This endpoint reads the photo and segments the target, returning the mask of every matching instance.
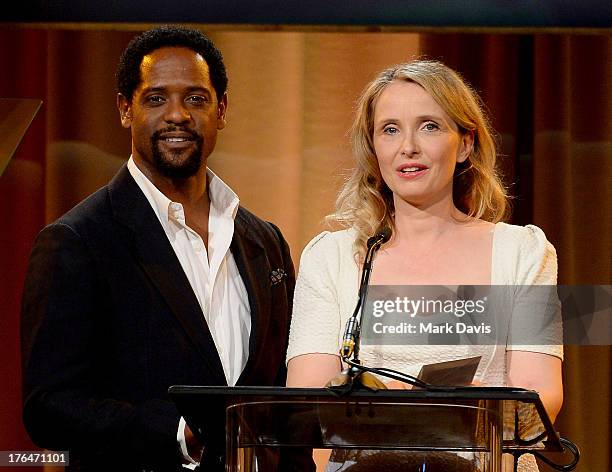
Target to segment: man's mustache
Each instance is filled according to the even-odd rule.
[[[178,132],[183,133],[190,135],[190,138],[195,141],[202,140],[202,136],[197,132],[188,128],[176,127],[171,127],[155,131],[151,138],[154,141],[162,140],[164,134],[170,133],[174,133]]]

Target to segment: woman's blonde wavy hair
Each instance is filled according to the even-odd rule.
[[[472,132],[474,137],[473,149],[468,158],[456,167],[453,184],[453,199],[456,207],[470,216],[494,223],[504,219],[509,208],[508,197],[496,169],[496,146],[495,139],[481,100],[477,94],[456,72],[440,62],[429,60],[419,60],[394,66],[384,70],[367,86],[358,101],[356,114],[351,130],[351,143],[356,166],[342,187],[336,201],[336,211],[327,219],[358,231],[355,246],[357,254],[362,259],[365,253],[367,239],[386,227],[395,232],[393,195],[382,178],[373,144],[374,113],[378,98],[388,85],[397,79],[416,83],[426,90],[457,125],[461,133]]]

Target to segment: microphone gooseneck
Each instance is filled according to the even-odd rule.
[[[358,362],[360,330],[360,323],[362,308],[366,298],[372,266],[372,261],[377,250],[390,239],[392,233],[389,228],[384,228],[373,236],[368,239],[366,244],[367,248],[366,254],[364,261],[360,284],[358,300],[354,312],[347,322],[340,354],[343,359],[347,359],[353,357],[353,361]]]

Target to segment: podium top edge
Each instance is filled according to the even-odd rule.
[[[224,386],[209,386],[175,385],[169,388],[168,392],[171,397],[190,395],[219,396],[273,397],[277,399],[295,400],[307,397],[315,397],[333,399],[349,398],[360,399],[392,398],[397,399],[462,399],[507,400],[518,400],[531,403],[540,400],[537,392],[520,388],[508,387],[440,387],[433,390],[414,389],[410,390],[380,390],[376,391],[362,390],[354,391],[349,394],[344,395],[326,388],[253,387],[245,386],[228,387]]]

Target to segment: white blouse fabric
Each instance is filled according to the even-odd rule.
[[[345,325],[356,304],[359,279],[359,267],[355,261],[353,244],[355,234],[351,229],[335,232],[324,232],[316,236],[305,248],[302,254],[295,291],[287,360],[302,354],[315,353],[338,354]],[[412,375],[417,375],[422,365],[478,355],[483,356],[475,379],[486,385],[505,386],[505,350],[517,350],[546,353],[563,359],[563,349],[561,345],[456,346],[396,346],[362,346],[360,350],[361,361],[366,365],[398,369]],[[555,285],[557,277],[557,260],[555,250],[540,228],[530,225],[523,227],[498,222],[494,227],[491,278],[491,285]]]
[[[287,360],[303,354],[320,353],[338,355],[346,322],[356,306],[360,269],[355,261],[354,240],[356,235],[352,229],[334,232],[324,232],[318,235],[307,245],[302,254],[295,292]],[[486,386],[506,386],[506,351],[511,350],[538,352],[563,358],[563,345],[424,345],[360,345],[360,359],[365,366],[393,368],[416,377],[423,365],[474,356],[483,356],[474,379]],[[530,225],[526,227],[497,223],[494,228],[492,255],[491,285],[512,285],[519,286],[542,285],[555,285],[557,278],[557,260],[555,250],[540,228]],[[520,462],[519,471],[538,471],[533,457],[525,457]]]

